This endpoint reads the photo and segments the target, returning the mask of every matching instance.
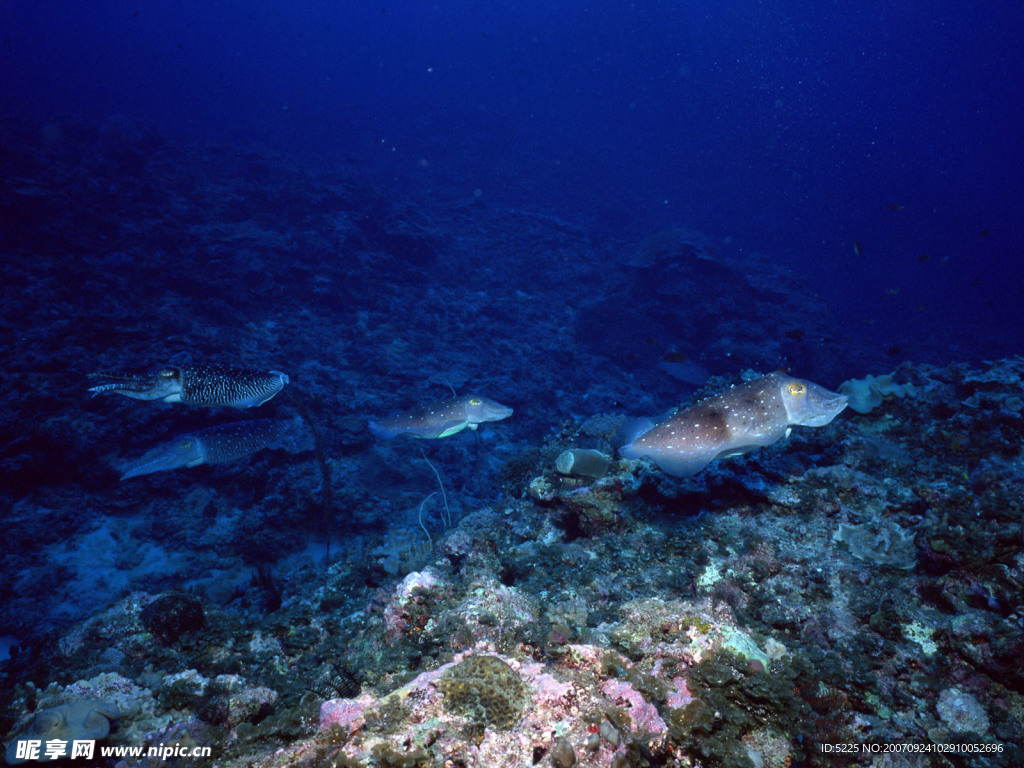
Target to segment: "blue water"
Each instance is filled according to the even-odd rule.
[[[1021,330],[1024,147],[1019,139],[1024,119],[1024,20],[1015,2],[953,3],[690,2],[338,3],[183,2],[159,5],[98,0],[77,8],[65,3],[28,1],[5,3],[2,26],[0,109],[7,115],[125,116],[173,137],[269,150],[323,169],[351,159],[395,196],[430,193],[554,211],[604,238],[633,241],[667,226],[685,226],[724,240],[737,250],[761,252],[808,276],[854,336],[882,344],[944,341],[961,358],[1016,352]]]

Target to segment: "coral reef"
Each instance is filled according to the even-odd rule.
[[[8,372],[0,463],[4,509],[0,689],[0,730],[8,743],[58,709],[86,701],[110,726],[104,746],[208,748],[222,767],[443,766],[602,768],[837,765],[826,743],[971,748],[948,763],[1002,768],[1021,764],[1024,739],[1024,537],[1024,358],[902,363],[893,378],[913,393],[747,454],[681,479],[614,456],[626,420],[723,392],[750,367],[766,373],[787,360],[816,381],[833,382],[894,363],[840,336],[812,346],[830,327],[822,305],[769,258],[717,250],[695,234],[673,229],[635,246],[597,243],[556,217],[484,205],[389,200],[375,185],[346,172],[311,172],[236,149],[179,147],[145,132],[67,123],[59,143],[42,145],[35,133],[2,127],[0,207],[22,213],[22,225],[0,231]],[[289,372],[289,385],[259,410],[317,433],[315,454],[270,445],[243,464],[213,464],[121,484],[116,469],[148,446],[217,425],[223,413],[81,397],[86,373],[155,358],[180,366],[211,359],[247,368],[272,360]],[[394,404],[447,399],[450,386],[508,396],[514,416],[435,440],[375,441],[365,425]],[[927,763],[871,752],[846,761],[876,767]],[[159,757],[123,757],[118,768],[157,768]],[[635,307],[635,324],[610,319],[608,305]],[[441,477],[449,504],[427,503]],[[622,249],[632,254],[607,268],[601,258]],[[559,254],[538,268],[537,253]]]
[[[526,699],[523,683],[509,665],[496,656],[486,655],[468,655],[453,667],[449,668],[437,685],[445,697],[445,707],[448,712],[464,717],[479,725],[499,729],[507,729],[513,726],[521,715]]]

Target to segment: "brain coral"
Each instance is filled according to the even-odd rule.
[[[488,655],[469,655],[461,662],[447,671],[438,684],[445,697],[445,707],[451,713],[497,729],[508,729],[517,723],[528,697],[527,687],[514,670],[500,658]]]

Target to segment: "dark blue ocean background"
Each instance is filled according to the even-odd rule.
[[[1024,15],[1018,2],[712,2],[261,1],[9,0],[0,7],[0,343],[5,403],[1,413],[0,737],[22,732],[36,712],[85,696],[117,703],[112,744],[211,744],[230,765],[439,765],[457,751],[465,765],[573,765],[551,733],[560,732],[580,765],[671,765],[672,753],[704,765],[832,765],[817,745],[852,741],[1018,744],[1024,697],[1024,541],[1020,522],[1024,483]],[[891,374],[871,407],[681,480],[644,463],[614,461],[631,425],[778,368],[836,391],[843,381]],[[459,725],[462,709],[422,681],[420,706],[384,728],[316,708],[363,692],[368,713],[392,690],[469,652],[500,655],[536,694],[525,726]],[[91,375],[209,364],[286,372],[290,382],[276,398],[246,411],[90,395]],[[366,423],[453,394],[479,393],[515,409],[511,417],[436,440],[375,440]],[[264,417],[287,436],[233,462],[121,478],[149,450]],[[602,451],[611,463],[594,477],[556,471],[556,457],[575,447]],[[365,746],[372,734],[417,746],[407,763]],[[702,722],[690,699],[725,710],[728,727]],[[546,687],[573,684],[575,720]],[[1016,753],[990,751],[979,765],[1016,765]],[[446,725],[429,739],[409,733],[440,716]],[[743,719],[756,700],[765,729]]]
[[[169,136],[271,150],[321,169],[352,160],[393,194],[434,194],[555,211],[602,237],[635,239],[670,226],[685,226],[728,241],[737,250],[762,252],[803,276],[826,298],[849,338],[883,344],[919,344],[973,358],[1018,350],[1021,333],[1024,144],[1019,140],[1024,118],[1024,23],[1016,3],[689,3],[332,3],[182,2],[171,5],[94,1],[81,11],[46,0],[5,4],[0,62],[4,78],[0,106],[7,115],[75,114],[101,120],[117,115],[142,122]]]

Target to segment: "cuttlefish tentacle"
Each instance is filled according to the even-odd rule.
[[[88,390],[94,394],[117,394],[133,399],[148,401],[161,400],[165,402],[205,406],[231,406],[240,408],[258,406],[274,397],[289,381],[288,376],[280,371],[266,371],[213,364],[166,366],[146,373],[96,373],[89,377],[105,380]]]
[[[665,473],[680,477],[696,474],[714,460],[743,453],[778,442],[789,435],[792,426],[821,427],[831,422],[847,405],[847,396],[832,392],[812,382],[792,377],[782,372],[776,372],[755,380],[737,385],[719,395],[707,399],[681,411],[643,433],[619,449],[620,456],[627,459],[649,458]]]
[[[113,393],[144,401],[161,400],[176,402],[176,396],[180,396],[181,391],[182,369],[168,366],[155,371],[140,373],[101,373],[90,374],[89,378],[106,380],[105,382],[89,389],[94,395]]]

